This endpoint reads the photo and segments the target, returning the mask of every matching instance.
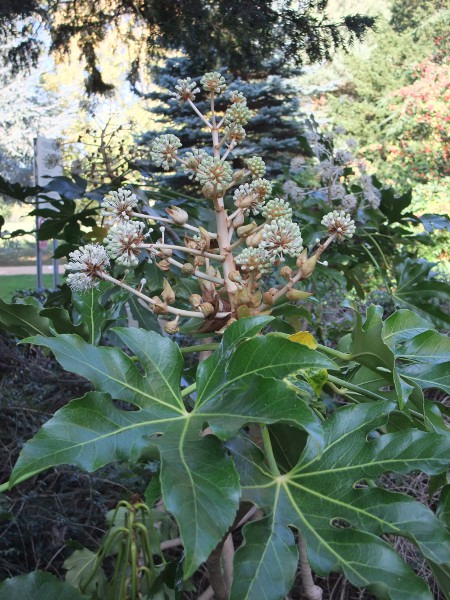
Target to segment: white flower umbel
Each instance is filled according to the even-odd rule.
[[[156,138],[151,145],[151,159],[155,162],[157,166],[161,166],[165,170],[169,170],[176,162],[178,148],[180,148],[182,144],[178,137],[172,134],[166,134]]]
[[[66,267],[67,270],[75,272],[69,274],[67,280],[68,285],[75,291],[86,291],[94,287],[98,287],[101,278],[101,274],[110,263],[109,259],[104,247],[98,244],[89,244],[79,249],[74,251],[69,254],[69,262]]]
[[[287,197],[288,196],[294,200],[298,200],[302,197],[303,193],[303,190],[292,180],[287,180],[283,185],[283,191]]]
[[[143,243],[148,234],[143,233],[144,224],[139,222],[130,221],[120,224],[110,230],[106,239],[105,245],[110,256],[115,259],[117,263],[126,267],[136,266],[139,262],[138,257],[141,251],[139,245]]]
[[[293,212],[287,201],[279,198],[274,198],[276,199],[269,200],[263,208],[261,212],[265,219],[269,222],[280,219],[285,219],[289,220],[292,218]]]
[[[193,102],[196,96],[200,91],[195,82],[189,77],[185,79],[179,79],[175,88],[176,92],[171,92],[170,95],[178,100],[178,104],[181,106],[182,105],[189,100]]]
[[[196,179],[197,173],[198,168],[203,161],[210,156],[205,150],[193,148],[192,151],[187,152],[184,157],[183,168],[188,174],[190,180]]]
[[[295,223],[287,219],[278,219],[264,225],[262,232],[262,240],[258,247],[267,250],[273,263],[279,260],[284,260],[284,255],[287,254],[293,257],[299,256],[303,248],[303,242],[299,226]]]
[[[105,221],[107,225],[112,225],[115,223],[122,223],[128,221],[138,202],[137,196],[129,190],[123,188],[116,191],[111,191],[104,199],[101,206],[101,215],[105,217]]]
[[[201,78],[200,82],[204,90],[213,94],[218,95],[224,92],[227,86],[224,77],[220,73],[216,72],[208,72]]]
[[[231,166],[226,161],[222,161],[220,158],[208,156],[203,159],[197,170],[197,178],[202,185],[209,184],[216,186],[219,193],[223,193],[232,181],[233,172]]]
[[[266,166],[264,162],[260,156],[254,156],[245,160],[247,168],[250,171],[252,178],[261,178],[265,175],[266,171]]]
[[[325,215],[321,222],[327,228],[330,235],[336,235],[337,239],[341,240],[345,237],[351,238],[355,231],[355,224],[350,215],[345,213],[344,211],[339,211],[335,210]]]
[[[262,201],[260,197],[252,188],[251,184],[243,184],[236,189],[234,193],[234,203],[237,207],[242,209],[242,212],[246,215],[250,214],[250,210],[255,215],[259,213],[262,205]]]
[[[262,203],[271,193],[272,189],[272,184],[268,180],[261,178],[254,180],[250,185],[251,189],[258,197]]]
[[[270,272],[272,267],[270,254],[264,248],[246,248],[235,258],[236,264],[240,266],[241,271],[250,273],[253,272],[260,274],[266,274]]]

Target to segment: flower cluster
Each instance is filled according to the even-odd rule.
[[[129,220],[138,202],[136,195],[129,190],[125,189],[120,189],[117,191],[112,191],[104,198],[101,209],[100,214],[105,217],[105,221],[108,226],[117,222],[124,222]]]
[[[281,219],[285,219],[290,220],[293,214],[293,211],[288,202],[279,198],[275,198],[268,201],[263,208],[261,212],[266,221],[270,223],[275,220]]]
[[[140,222],[132,221],[119,224],[110,230],[107,236],[105,244],[109,254],[119,264],[126,267],[136,266],[139,262],[138,257],[141,251],[140,246],[144,241],[148,234],[143,234],[144,224]]]
[[[300,254],[303,248],[303,241],[299,226],[295,223],[287,219],[282,218],[265,224],[262,230],[262,240],[259,247],[265,250],[269,253],[272,262],[279,260],[284,260],[284,254],[296,257]]]
[[[232,175],[233,177],[232,169],[229,163],[217,157],[205,156],[197,168],[197,172],[196,172],[198,181],[203,185],[210,184],[216,188],[219,194],[223,194],[232,181]]]
[[[355,231],[355,224],[351,217],[343,211],[334,210],[324,216],[321,222],[327,228],[330,235],[335,235],[340,242],[345,236],[351,238]]]
[[[69,262],[66,267],[68,271],[75,271],[68,275],[67,282],[70,287],[75,291],[86,291],[94,287],[98,287],[102,274],[110,263],[109,259],[104,247],[98,244],[89,244],[79,249],[74,251],[69,254]]]
[[[243,184],[236,189],[234,193],[234,205],[241,209],[246,216],[251,212],[256,215],[260,212],[264,201],[271,193],[272,186],[266,179],[258,179],[249,184]]]
[[[219,95],[224,92],[227,86],[224,77],[220,73],[216,72],[209,72],[202,77],[200,82],[204,90],[215,95]]]
[[[243,126],[247,124],[251,117],[251,112],[249,108],[242,102],[237,102],[233,104],[226,110],[224,120],[226,124],[235,124]]]
[[[185,154],[183,161],[183,167],[186,171],[190,179],[196,179],[198,168],[205,158],[209,158],[209,154],[205,151],[201,149],[195,149],[195,148]]]
[[[261,275],[268,274],[271,270],[271,256],[265,249],[260,247],[254,248],[250,247],[243,250],[235,259],[236,263],[240,267],[241,271],[251,273],[253,272]]]
[[[256,178],[261,178],[265,176],[266,170],[266,166],[264,162],[261,157],[257,156],[253,156],[245,161],[247,168],[250,172],[252,177],[258,179]]]
[[[166,134],[156,138],[153,142],[151,148],[151,157],[157,166],[161,166],[164,170],[168,170],[176,163],[177,151],[181,146],[181,142],[178,137],[172,134]]]
[[[185,79],[179,79],[175,88],[176,92],[171,92],[170,95],[178,100],[179,105],[182,105],[189,100],[193,102],[196,96],[200,91],[195,82],[189,77]]]

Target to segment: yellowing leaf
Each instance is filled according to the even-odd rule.
[[[296,333],[289,336],[289,339],[294,342],[304,345],[311,349],[317,349],[318,343],[311,333],[307,331],[301,331]]]

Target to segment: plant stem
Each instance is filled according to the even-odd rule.
[[[341,352],[332,348],[319,344],[318,343],[317,348],[317,349],[330,355],[335,357],[346,361],[350,361],[353,359],[353,355]]]
[[[194,383],[187,387],[182,390],[181,391],[181,396],[184,397],[196,390],[196,382],[194,382]]]
[[[181,348],[180,349],[182,354],[185,354],[193,352],[198,352],[214,350],[218,349],[219,343],[210,343],[208,344],[201,344],[189,346]]]
[[[211,129],[212,127],[212,125],[189,98],[188,97],[188,102],[191,107],[194,111],[207,126]]]
[[[307,555],[306,545],[299,532],[298,534],[298,545],[300,557],[300,567],[303,590],[307,600],[322,600],[323,594],[323,590],[319,587],[315,585],[312,575],[311,567]]]
[[[224,282],[223,278],[219,278],[217,277],[211,276],[198,270],[194,270],[193,276],[198,278],[203,279],[210,281],[214,283],[223,284]],[[181,263],[170,257],[165,258],[170,263],[180,268],[184,267],[183,266],[183,263]]]
[[[280,472],[277,465],[273,452],[269,431],[266,425],[261,424],[261,430],[265,453],[266,457],[271,473],[276,476],[280,476]]]
[[[116,279],[104,272],[97,272],[97,274],[100,278],[110,282],[116,285],[125,289],[131,293],[144,300],[147,304],[156,305],[155,301],[150,298],[149,297],[121,281]],[[198,318],[203,319],[204,315],[200,312],[189,311],[168,306],[166,308],[167,312],[177,315],[192,318]]]
[[[138,244],[137,247],[147,249],[165,249],[176,250],[197,256],[201,256],[206,257],[220,261],[225,261],[226,257],[224,256],[202,251],[192,248],[188,248],[184,246],[180,246],[168,244],[158,243],[152,244]]]

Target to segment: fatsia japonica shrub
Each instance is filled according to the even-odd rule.
[[[152,144],[152,159],[164,169],[183,168],[201,187],[204,199],[214,210],[215,224],[193,225],[186,210],[172,205],[164,218],[138,209],[137,199],[129,189],[109,194],[101,208],[110,228],[104,244],[89,244],[70,254],[68,282],[77,293],[94,294],[97,287],[110,285],[120,289],[157,317],[162,333],[134,327],[114,327],[116,346],[98,346],[99,338],[82,337],[75,331],[59,335],[51,324],[26,341],[49,348],[64,368],[90,380],[93,390],[59,410],[24,447],[4,491],[55,465],[70,464],[91,472],[115,461],[148,461],[158,465],[145,494],[146,502],[123,503],[97,553],[78,551],[66,561],[67,583],[52,582],[70,598],[174,598],[183,586],[191,598],[278,600],[287,597],[297,580],[309,600],[323,597],[312,576],[341,572],[350,583],[384,599],[432,599],[427,583],[406,564],[390,542],[400,535],[416,545],[444,590],[448,580],[450,553],[448,523],[450,492],[444,476],[450,462],[450,436],[445,422],[446,406],[428,398],[427,389],[449,390],[450,341],[426,320],[408,310],[397,311],[384,321],[381,307],[370,306],[365,317],[355,311],[355,325],[335,349],[321,345],[306,330],[289,334],[275,331],[279,310],[296,315],[295,302],[309,296],[298,284],[308,279],[332,243],[342,246],[358,229],[346,211],[334,208],[321,218],[322,231],[307,248],[288,201],[270,196],[271,183],[264,178],[265,165],[257,155],[248,160],[245,169],[234,172],[227,159],[244,135],[249,113],[244,96],[231,90],[225,114],[215,114],[215,98],[226,91],[222,76],[208,72],[201,81],[212,108],[208,116],[199,112],[194,99],[201,92],[189,79],[180,81],[174,92],[180,103],[188,103],[211,134],[212,151],[182,150],[175,135],[162,135]],[[418,470],[430,475],[430,491],[442,491],[436,513],[408,495],[384,488],[381,476],[391,471],[400,475]],[[51,575],[38,573],[8,580],[0,587],[0,599],[14,592],[52,586]],[[136,283],[133,268],[145,257],[165,275],[160,294],[149,296],[147,280]],[[165,552],[171,541],[163,522],[175,523],[183,553],[176,570]],[[183,328],[209,336],[203,343],[181,347],[169,338]],[[198,362],[192,379],[185,379],[184,356],[208,350],[209,355]],[[98,321],[99,303],[86,302],[84,322]],[[111,580],[104,574],[103,560],[116,555],[116,566]],[[195,576],[205,562],[208,583]],[[170,283],[169,278],[190,283]]]

